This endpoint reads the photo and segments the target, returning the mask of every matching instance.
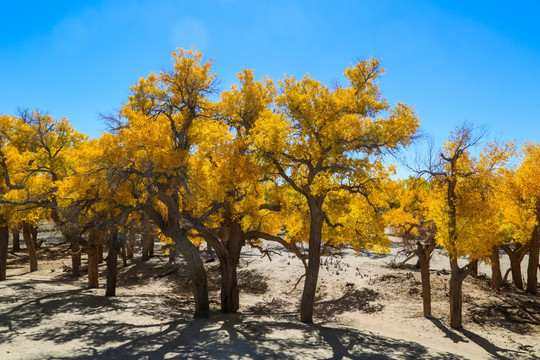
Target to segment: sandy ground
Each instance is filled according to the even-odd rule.
[[[423,318],[419,273],[412,265],[398,270],[388,266],[400,249],[400,242],[395,242],[390,256],[362,253],[357,256],[350,250],[341,258],[323,257],[313,325],[298,322],[298,311],[302,285],[294,287],[303,272],[302,264],[290,253],[268,243],[275,251],[270,260],[253,249],[245,246],[239,271],[241,309],[237,315],[219,313],[219,269],[211,254],[204,252],[209,275],[212,315],[210,319],[193,319],[189,277],[182,259],[177,260],[178,270],[166,276],[160,276],[171,266],[160,252],[161,244],[156,244],[156,256],[144,263],[138,257],[120,270],[117,298],[104,297],[105,265],[101,265],[100,289],[86,289],[86,275],[76,277],[62,271],[62,262],[69,263],[66,244],[47,245],[38,251],[40,271],[29,273],[25,253],[9,254],[8,281],[0,283],[0,359],[84,359],[107,358],[168,359],[172,358],[215,359],[358,359],[540,359],[540,326],[530,323],[540,320],[540,299],[508,287],[497,293],[489,291],[488,280],[482,273],[490,274],[489,269],[480,266],[480,278],[468,277],[464,284],[464,331],[453,331],[448,327],[447,258],[437,249],[432,261],[433,319]],[[503,256],[503,271],[509,265]]]

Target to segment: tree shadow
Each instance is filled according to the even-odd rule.
[[[526,353],[508,349],[506,349],[496,346],[486,339],[466,329],[462,329],[455,331],[444,325],[439,319],[433,318],[428,319],[438,328],[445,333],[445,335],[455,343],[472,341],[494,357],[494,358],[504,360],[510,360],[520,358],[525,358]],[[511,356],[509,357],[505,356],[505,354]]]
[[[379,299],[379,293],[371,289],[365,288],[359,289],[355,289],[347,287],[342,297],[336,299],[316,302],[314,308],[315,317],[327,318],[350,311],[360,311],[366,313],[374,313],[382,310],[384,306],[379,303],[374,302]]]
[[[111,359],[136,357],[154,359],[177,358],[246,358],[257,359],[280,358],[294,358],[311,359],[318,358],[345,359],[461,359],[452,353],[433,353],[420,344],[393,339],[349,328],[328,326],[316,324],[307,324],[274,317],[256,317],[239,314],[214,314],[213,319],[195,319],[191,321],[178,321],[159,324],[160,328],[146,335],[131,336],[130,340],[116,347],[102,350],[91,347],[86,349],[93,350],[87,354],[70,357],[57,357],[64,359],[92,359],[98,357]],[[93,329],[85,328],[86,333],[92,333]]]
[[[461,329],[460,332],[469,339],[476,344],[481,347],[487,352],[491,354],[494,358],[504,360],[510,360],[514,359],[523,358],[526,353],[502,348],[495,345],[488,340],[470,331],[465,329]],[[505,356],[505,354],[510,356]]]

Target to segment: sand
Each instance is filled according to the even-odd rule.
[[[194,319],[189,277],[183,260],[179,258],[174,266],[160,251],[161,244],[156,244],[155,257],[142,263],[139,253],[126,267],[120,267],[117,297],[104,297],[105,265],[100,265],[100,289],[87,289],[85,274],[78,277],[62,271],[62,263],[70,264],[66,256],[67,244],[46,244],[38,252],[40,271],[29,273],[24,252],[9,255],[8,280],[0,283],[0,359],[84,359],[107,358],[168,359],[172,358],[217,359],[454,359],[540,359],[540,326],[530,323],[540,320],[540,300],[508,286],[499,292],[490,292],[488,284],[489,267],[481,266],[479,278],[468,277],[464,284],[464,330],[452,331],[448,324],[448,259],[439,248],[432,259],[433,320],[422,317],[420,274],[411,264],[397,270],[389,266],[402,247],[396,238],[390,255],[383,256],[346,250],[341,258],[323,256],[316,302],[314,324],[303,324],[297,320],[302,284],[295,287],[303,272],[301,262],[290,253],[271,243],[264,243],[274,250],[271,260],[248,246],[244,247],[239,270],[241,308],[238,314],[219,313],[219,265],[208,251],[203,252],[209,278],[212,313],[210,319]],[[509,266],[505,255],[502,259],[503,272]],[[179,268],[165,276],[161,276],[172,266]]]

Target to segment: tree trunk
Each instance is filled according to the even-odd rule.
[[[186,230],[182,229],[177,229],[175,234],[167,235],[176,240],[176,247],[179,253],[181,253],[187,264],[192,278],[194,298],[195,300],[195,317],[209,317],[210,313],[209,304],[207,278],[207,273],[203,263],[199,255],[197,247],[188,239]]]
[[[229,235],[226,244],[226,254],[221,254],[216,248],[215,250],[220,260],[221,280],[221,311],[227,313],[235,313],[239,308],[239,292],[237,276],[237,270],[241,249],[244,243],[244,240],[240,224],[236,223],[232,223],[228,230]]]
[[[142,235],[141,233],[142,256],[141,260],[147,260],[149,259],[151,254],[150,249],[151,244],[153,247],[153,244],[150,239],[151,239],[151,235],[147,233],[143,233]]]
[[[129,259],[132,259],[135,246],[135,234],[134,230],[130,229],[128,233],[127,255],[128,260]]]
[[[103,256],[104,250],[104,246],[103,244],[99,244],[98,247],[98,263],[103,263],[104,261],[104,254]]]
[[[40,248],[42,242],[38,242],[37,238],[38,236],[38,230],[37,226],[35,226],[31,225],[30,228],[31,235],[35,248]]]
[[[30,224],[24,221],[23,226],[23,238],[28,251],[30,266],[30,271],[33,272],[38,270],[37,258],[36,251],[34,244],[32,240],[32,236],[30,226]]]
[[[16,228],[12,228],[12,248],[13,252],[20,251],[21,251],[20,244],[20,229],[15,227]]]
[[[91,243],[87,245],[86,249],[88,257],[88,288],[99,288],[99,273],[98,260],[99,254],[98,256],[99,249],[98,245],[94,243]]]
[[[506,252],[509,257],[513,282],[517,289],[523,290],[524,288],[522,276],[521,266],[521,262],[528,246],[523,246],[520,244],[516,244],[516,249],[512,251],[508,245],[504,244],[500,246]]]
[[[4,222],[0,227],[0,281],[6,280],[7,266],[8,247],[9,239],[9,230],[6,224]]]
[[[458,262],[456,258],[450,260],[451,274],[449,282],[450,292],[449,290],[450,306],[450,326],[454,329],[462,329],[462,286],[463,282],[469,273],[471,268],[475,266],[478,260],[474,260],[467,265],[466,267],[462,268],[459,267]]]
[[[317,286],[320,263],[320,257],[322,238],[322,229],[324,218],[324,214],[322,208],[322,201],[317,201],[313,199],[309,200],[311,221],[310,222],[310,231],[308,257],[308,265],[306,270],[304,286],[301,303],[300,316],[300,320],[305,323],[313,323],[313,312],[315,295]]]
[[[99,269],[98,265],[99,261],[99,242],[101,241],[99,232],[92,228],[89,232],[89,239],[86,249],[87,254],[88,258],[88,284],[89,288],[99,288]]]
[[[116,287],[118,267],[117,264],[118,252],[120,247],[120,243],[118,239],[118,233],[116,229],[112,229],[109,233],[109,249],[108,254],[106,259],[107,269],[107,273],[106,296],[116,296]]]
[[[500,264],[499,253],[499,248],[496,244],[495,246],[493,246],[491,257],[490,255],[492,273],[491,284],[491,289],[496,290],[500,289],[500,288],[502,281],[502,277]]]
[[[125,233],[118,233],[118,239],[120,243],[120,255],[122,259],[123,266],[126,267],[127,265],[127,248],[126,237]]]
[[[432,317],[431,310],[431,292],[430,277],[429,266],[430,260],[429,247],[428,245],[424,245],[419,242],[417,244],[417,249],[418,261],[420,265],[421,278],[422,286],[423,310],[424,316],[428,318]]]
[[[474,277],[478,277],[478,261],[472,261],[474,262],[470,262],[470,275]]]
[[[529,294],[534,295],[538,295],[538,284],[537,286],[538,278],[539,255],[540,247],[540,226],[538,223],[534,229],[530,245],[529,252],[529,259],[527,273],[527,286],[526,290]],[[539,213],[537,217],[540,217],[540,210],[537,210]],[[536,220],[540,223],[540,219]]]
[[[78,236],[73,236],[71,239],[71,253],[72,267],[72,271],[73,275],[78,276],[79,276],[79,272],[81,261],[81,249]]]
[[[459,278],[459,275],[452,271],[451,276],[449,282],[450,292],[449,290],[450,306],[450,324],[451,328],[456,329],[462,328],[462,282]]]

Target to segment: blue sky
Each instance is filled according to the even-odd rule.
[[[422,119],[423,130],[441,143],[453,128],[465,121],[489,125],[492,135],[503,140],[519,140],[540,142],[540,23],[537,19],[540,9],[533,1],[315,1],[170,0],[138,1],[3,1],[0,16],[0,113],[15,114],[17,107],[37,108],[58,117],[67,117],[79,131],[98,138],[105,127],[96,114],[116,111],[129,95],[129,87],[142,77],[170,66],[170,52],[177,47],[197,47],[206,58],[215,58],[215,71],[221,75],[221,88],[228,88],[235,80],[235,74],[245,67],[254,69],[258,76],[267,75],[277,80],[285,73],[300,77],[307,72],[328,85],[334,80],[343,81],[343,69],[356,60],[372,57],[381,58],[386,72],[380,83],[383,93],[392,104],[398,101],[413,105]]]

